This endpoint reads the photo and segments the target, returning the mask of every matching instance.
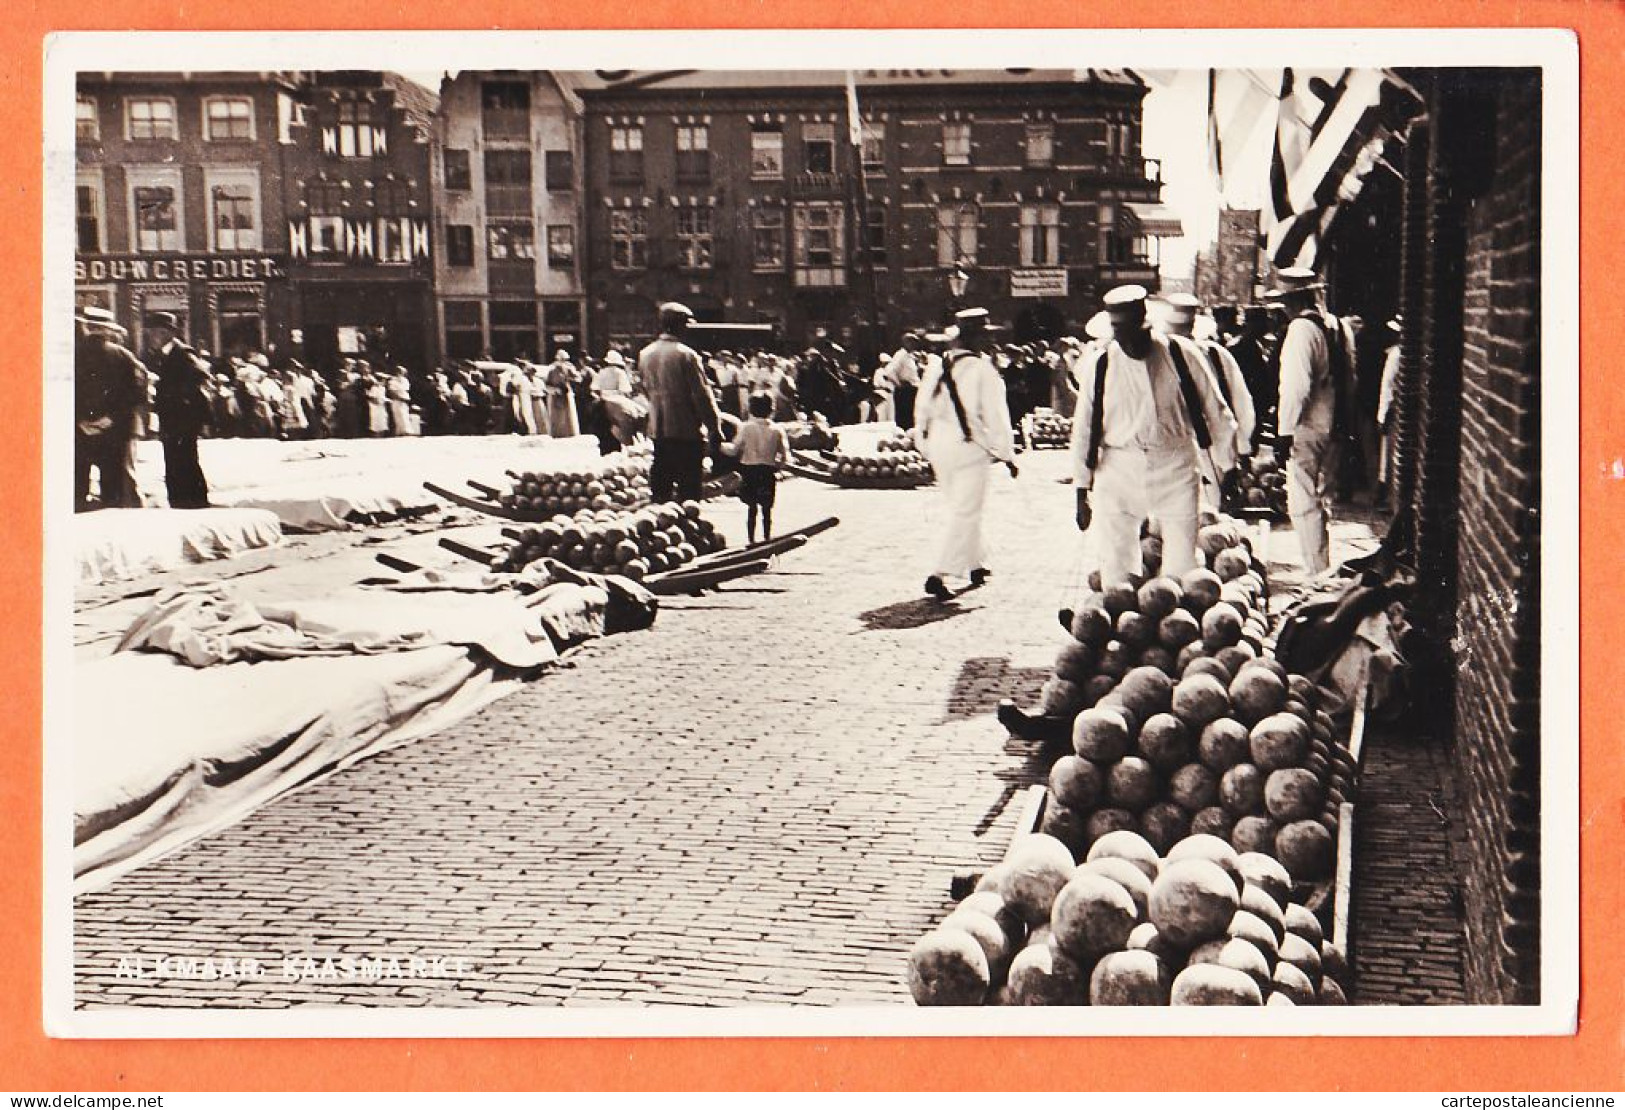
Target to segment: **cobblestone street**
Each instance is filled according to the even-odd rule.
[[[1014,795],[1041,773],[990,715],[1001,696],[1035,697],[1062,635],[1053,614],[1080,561],[1059,452],[1029,457],[1019,484],[997,478],[990,513],[1000,544],[996,579],[943,609],[916,596],[938,517],[934,492],[842,491],[795,480],[781,491],[781,528],[835,513],[844,523],[767,574],[702,598],[669,599],[652,631],[601,640],[507,699],[451,729],[320,782],[76,904],[79,1003],[261,1006],[345,1002],[398,1005],[860,1003],[907,1002],[901,953],[945,911],[951,876],[995,862],[1017,817]],[[119,958],[192,957],[466,957],[474,967],[468,977],[395,986],[118,979]],[[732,539],[742,538],[742,508],[733,501],[709,509]]]
[[[942,607],[917,596],[939,517],[935,491],[845,491],[794,479],[780,492],[781,529],[837,514],[843,523],[762,575],[700,597],[665,599],[653,630],[593,642],[504,700],[442,732],[329,777],[76,903],[76,1000],[80,1006],[285,1007],[303,1004],[401,1006],[851,1004],[908,1003],[902,953],[948,909],[951,878],[996,862],[1018,817],[1020,790],[1045,776],[1039,752],[1009,738],[991,715],[1001,697],[1033,702],[1063,637],[1053,614],[1080,586],[1082,559],[1061,452],[1026,454],[1021,479],[996,478],[988,519],[998,544],[993,582]],[[1446,834],[1422,796],[1440,788],[1438,761],[1387,742],[1374,748],[1369,805],[1362,808],[1356,1002],[1460,1001],[1459,915],[1446,890],[1416,889],[1405,876],[1442,866]],[[466,961],[467,970],[394,983],[288,981],[278,973],[243,982],[119,974],[120,960],[164,958],[260,961],[439,958]],[[280,570],[312,587],[323,575],[367,573],[370,546],[333,538],[299,545],[302,562]],[[1291,586],[1297,551],[1291,531],[1277,528],[1269,552],[1278,592]],[[743,539],[743,507],[730,499],[707,508],[732,541]],[[434,548],[420,525],[383,542],[419,561]],[[1357,552],[1366,525],[1356,519],[1333,530],[1342,559]]]

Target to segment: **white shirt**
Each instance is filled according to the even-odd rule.
[[[1329,433],[1333,423],[1335,396],[1330,370],[1330,354],[1325,333],[1313,322],[1300,316],[1291,321],[1284,338],[1280,355],[1280,381],[1278,411],[1278,428],[1283,435],[1297,435],[1299,431]]]
[[[1166,338],[1153,333],[1146,359],[1131,359],[1114,340],[1087,351],[1076,365],[1078,391],[1072,426],[1071,449],[1074,480],[1079,489],[1089,489],[1094,477],[1087,457],[1093,418],[1097,368],[1104,349],[1106,362],[1101,448],[1173,449],[1195,444],[1194,432]],[[1189,345],[1184,348],[1186,366],[1200,402],[1212,442],[1210,452],[1214,468],[1221,474],[1234,466],[1236,423],[1219,393],[1211,370]]]
[[[593,381],[593,389],[601,395],[613,394],[624,395],[631,393],[631,383],[630,376],[624,367],[606,364],[597,371]]]
[[[1256,429],[1256,411],[1244,375],[1234,357],[1222,344],[1211,341],[1197,341],[1206,364],[1211,372],[1216,362],[1223,375],[1220,391],[1222,400],[1226,394],[1229,398],[1229,407],[1236,424],[1236,452],[1238,456],[1249,456],[1252,452],[1253,437]]]
[[[953,362],[952,373],[970,428],[972,440],[994,458],[1007,461],[1013,459],[1013,435],[1003,380],[986,357],[971,353],[959,355]],[[942,359],[929,366],[921,382],[915,405],[915,432],[929,441],[935,439],[963,443],[964,436],[951,395],[943,379]]]
[[[905,348],[900,348],[892,357],[886,365],[886,370],[892,382],[904,386],[918,386],[921,380],[920,367],[913,352]]]
[[[1401,358],[1401,345],[1395,342],[1389,349],[1386,355],[1380,381],[1377,414],[1377,422],[1380,428],[1387,424],[1392,407]]]

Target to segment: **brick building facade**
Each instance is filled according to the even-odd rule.
[[[1428,119],[1410,127],[1406,144],[1400,291],[1405,319],[1397,409],[1396,493],[1400,509],[1389,541],[1414,557],[1419,581],[1411,616],[1419,632],[1418,686],[1446,694],[1421,702],[1425,728],[1451,741],[1458,793],[1468,1000],[1480,1004],[1537,1002],[1540,976],[1540,614],[1539,289],[1541,96],[1538,72],[1407,71],[1428,102]]]
[[[440,348],[446,359],[550,358],[560,348],[583,352],[583,301],[577,245],[579,238],[579,103],[547,72],[462,72],[442,82],[436,126],[432,177],[437,227],[434,254]]]
[[[144,348],[143,321],[148,312],[169,311],[180,317],[186,339],[199,349],[236,354],[288,351],[291,314],[282,155],[291,140],[299,84],[294,75],[270,73],[83,73],[77,83],[75,302],[109,308],[129,330],[133,346]]]
[[[432,288],[430,154],[436,96],[409,80],[389,73],[333,71],[306,75],[300,86],[304,107],[292,125],[284,159],[287,184],[285,216],[291,290],[293,347],[308,364],[326,370],[348,356],[424,370],[437,358]]]
[[[561,75],[582,97],[588,331],[599,343],[649,336],[658,302],[685,300],[702,320],[775,324],[789,347],[805,345],[820,329],[868,353],[895,341],[905,328],[939,326],[956,304],[948,279],[957,265],[969,275],[962,301],[986,306],[1021,339],[1078,329],[1095,309],[1100,290],[1128,280],[1157,286],[1157,236],[1180,233],[1160,204],[1160,170],[1140,156],[1140,117],[1146,85],[1129,71],[949,72],[897,72],[862,72],[855,78],[864,138],[860,157],[849,140],[845,82],[841,72]]]
[[[1212,247],[1199,253],[1193,277],[1193,292],[1207,305],[1246,305],[1258,301],[1261,267],[1261,250],[1260,211],[1256,209],[1237,209],[1223,208],[1220,213],[1217,237]]]

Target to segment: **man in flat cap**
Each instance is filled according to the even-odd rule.
[[[660,336],[641,350],[637,363],[649,403],[648,433],[654,444],[650,475],[651,498],[656,502],[698,500],[702,493],[703,467],[707,438],[714,450],[720,443],[720,414],[698,352],[681,341],[694,315],[685,305],[670,301],[659,308]]]
[[[1212,374],[1221,396],[1236,422],[1236,453],[1239,458],[1251,455],[1256,422],[1253,401],[1241,368],[1222,344],[1213,339],[1200,339],[1194,334],[1202,302],[1192,294],[1176,293],[1166,297],[1165,329],[1169,335],[1185,342]]]
[[[210,377],[207,365],[182,339],[179,318],[171,312],[154,312],[145,318],[145,329],[151,352],[150,363],[157,375],[154,407],[159,420],[159,434],[165,458],[165,480],[171,509],[209,508],[208,486],[198,458],[198,440],[212,413],[209,398]]]
[[[1311,268],[1291,268],[1280,271],[1280,302],[1289,316],[1279,355],[1280,373],[1277,454],[1286,459],[1288,510],[1300,542],[1305,568],[1312,577],[1330,567],[1329,522],[1339,461],[1337,442],[1341,395],[1347,379],[1347,356],[1341,324],[1324,316],[1318,301],[1321,284]]]
[[[1235,464],[1235,424],[1206,365],[1194,361],[1183,347],[1150,330],[1146,317],[1146,290],[1139,286],[1120,286],[1103,296],[1113,335],[1080,366],[1080,385],[1071,443],[1078,529],[1094,529],[1104,585],[1122,584],[1141,572],[1139,527],[1152,516],[1162,524],[1163,573],[1177,578],[1196,566],[1196,533],[1200,484],[1198,465],[1204,455],[1215,473],[1224,474]]]
[[[972,585],[981,585],[991,574],[982,520],[991,462],[1002,462],[1015,477],[1012,427],[1002,378],[985,354],[988,319],[986,309],[967,309],[956,314],[947,353],[924,373],[915,403],[914,430],[922,452],[931,462],[948,512],[942,541],[923,589],[941,602],[951,596],[945,579],[967,577]]]
[[[147,401],[147,373],[143,364],[121,343],[126,333],[111,311],[87,305],[76,312],[75,375],[75,512],[89,508],[89,471],[94,467],[98,473],[100,508],[139,508],[142,504],[135,476],[134,445],[138,437]]]

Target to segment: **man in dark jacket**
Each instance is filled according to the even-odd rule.
[[[151,341],[151,365],[157,376],[155,406],[165,461],[165,475],[170,507],[180,509],[209,508],[208,487],[198,457],[198,439],[210,416],[207,367],[192,348],[180,340],[180,323],[175,313],[161,312],[148,316],[145,325]]]
[[[720,414],[698,354],[681,340],[694,316],[686,306],[672,302],[659,307],[660,336],[641,350],[637,363],[650,404],[648,432],[654,443],[650,475],[651,499],[655,501],[697,500],[701,494],[706,435],[714,450],[720,443]]]
[[[134,449],[147,399],[146,370],[136,356],[119,342],[125,333],[109,310],[87,306],[77,313],[78,332],[75,350],[75,512],[89,508],[89,473],[93,466],[98,472],[100,508],[139,508],[142,504],[134,473]]]

